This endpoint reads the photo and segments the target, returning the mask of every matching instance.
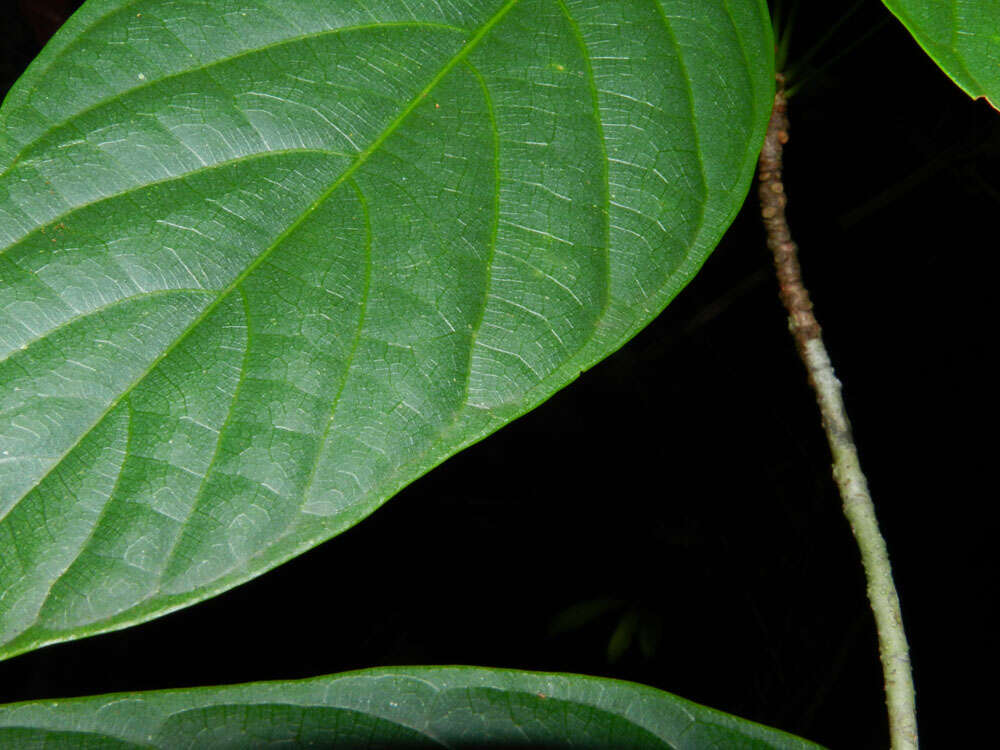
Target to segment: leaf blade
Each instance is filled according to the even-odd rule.
[[[759,749],[806,750],[820,746],[642,685],[601,678],[466,667],[407,667],[375,669],[307,680],[101,696],[0,706],[0,739],[25,738],[48,740],[53,747],[82,747],[81,738],[95,738],[117,747],[244,747],[293,742],[373,747],[560,747],[673,748],[688,750],[726,745]]]
[[[936,3],[925,0],[884,0],[885,4],[907,29],[924,50],[953,81],[972,98],[986,98],[995,109],[1000,109],[1000,35],[1000,4],[992,0],[978,0],[962,3],[951,0],[946,3]]]
[[[85,5],[7,97],[3,110],[0,279],[0,548],[0,656],[132,624],[206,598],[260,574],[356,523],[420,474],[539,403],[634,335],[693,275],[743,201],[770,103],[769,34],[762,2],[708,3],[693,20],[645,3],[480,2],[458,12],[428,2],[409,17],[401,4],[382,3],[374,20],[347,3],[331,5],[331,16],[288,0],[258,3],[249,21],[232,5],[229,36],[199,3],[147,4],[141,13],[117,0]],[[659,70],[656,76],[633,76],[636,65]]]

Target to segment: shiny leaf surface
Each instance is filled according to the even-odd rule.
[[[953,81],[973,98],[986,97],[996,109],[1000,109],[1000,2],[996,0],[884,0],[885,4],[907,28],[919,44]]]
[[[655,316],[696,273],[745,198],[772,100],[771,36],[763,0],[410,0],[219,0],[91,0],[58,33],[7,97],[0,112],[0,657],[150,619],[240,584],[354,525],[409,482],[536,405],[618,347]]]
[[[43,746],[51,750],[87,748],[237,748],[298,747],[417,748],[562,747],[627,750],[695,750],[720,747],[753,750],[817,750],[819,746],[645,686],[590,677],[454,667],[377,669],[298,682],[262,683],[215,688],[110,695],[71,700],[28,703],[0,707],[0,746]]]

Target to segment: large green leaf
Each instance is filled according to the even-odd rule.
[[[1000,0],[883,0],[885,4],[907,28],[919,44],[953,81],[973,98],[984,97],[996,108],[1000,109]]]
[[[745,198],[772,101],[772,38],[763,0],[365,0],[90,0],[55,37],[5,100],[0,116],[0,640],[0,658],[50,643],[126,626],[199,601],[251,578],[350,527],[427,470],[533,407],[621,345],[658,313],[696,272]]]
[[[631,683],[590,677],[462,667],[412,667],[370,670],[295,682],[260,683],[223,687],[111,695],[0,706],[0,746],[60,748],[234,748],[295,747],[406,748],[560,747],[647,750],[722,748],[816,750],[818,745],[699,705],[655,689]]]

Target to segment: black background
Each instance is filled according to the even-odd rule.
[[[753,195],[701,273],[662,315],[626,346],[541,407],[417,481],[359,526],[251,583],[197,606],[128,630],[40,650],[0,665],[0,701],[311,676],[379,665],[460,663],[586,673],[634,680],[840,748],[883,748],[887,742],[876,642],[856,550],[830,477],[827,446],[777,298]],[[809,77],[791,101],[792,139],[785,151],[789,217],[826,339],[840,377],[894,567],[915,666],[922,737],[925,747],[968,747],[992,719],[976,679],[997,668],[990,611],[997,598],[994,536],[996,417],[993,409],[994,285],[987,264],[997,247],[996,217],[1000,209],[1000,116],[983,101],[973,102],[941,73],[879,2],[867,2],[812,60],[824,69]],[[56,0],[2,3],[4,91],[77,3]],[[638,610],[660,635],[659,650],[649,658],[634,643],[615,664],[607,659],[607,642],[626,609]],[[843,11],[837,3],[805,3],[796,21],[790,62],[801,59]],[[551,619],[571,604],[606,596],[624,601],[622,608],[561,636],[548,634]]]

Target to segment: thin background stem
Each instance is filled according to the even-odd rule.
[[[810,49],[796,60],[793,69],[804,68],[813,57],[824,48],[827,43],[848,20],[855,14],[866,0],[858,0],[853,6],[841,15],[839,19],[832,24],[818,41],[814,43]],[[780,69],[784,70],[786,76],[793,72],[786,69],[782,66]],[[793,19],[790,15],[788,23],[790,25]],[[785,30],[783,36],[787,35],[787,30]],[[795,7],[797,10],[798,4]]]
[[[841,495],[844,510],[859,548],[867,580],[867,593],[875,619],[884,678],[892,750],[916,750],[918,745],[914,689],[907,642],[885,542],[879,530],[874,508],[860,464],[841,393],[841,385],[834,373],[808,293],[802,281],[796,246],[791,237],[785,212],[786,199],[782,178],[782,151],[788,137],[787,104],[783,88],[784,78],[779,75],[774,105],[759,163],[759,191],[762,215],[780,286],[780,295],[789,315],[789,327],[817,398],[833,460],[833,474]]]

